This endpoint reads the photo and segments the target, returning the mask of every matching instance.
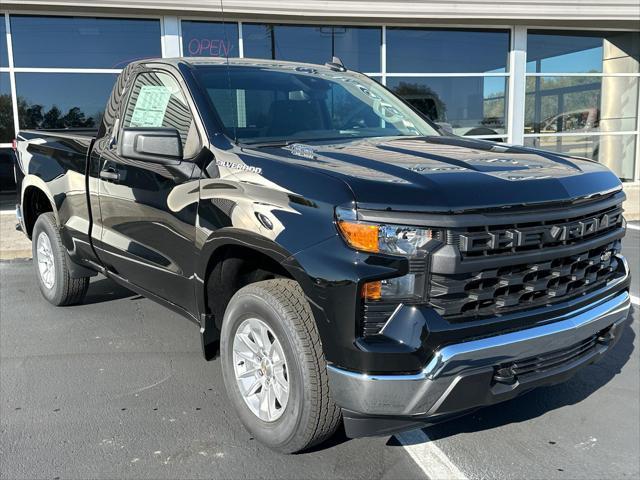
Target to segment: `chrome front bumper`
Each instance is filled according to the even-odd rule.
[[[631,305],[629,293],[624,290],[567,314],[550,320],[543,325],[518,331],[446,346],[437,351],[432,359],[420,373],[407,375],[370,375],[348,371],[332,366],[328,367],[330,389],[337,404],[348,411],[363,416],[384,416],[430,418],[442,417],[508,399],[539,385],[550,384],[566,380],[581,366],[594,362],[614,345],[620,335]],[[598,334],[591,350],[580,356],[541,373],[512,378],[508,383],[496,382],[498,367],[567,348]]]

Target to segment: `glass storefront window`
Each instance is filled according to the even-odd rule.
[[[237,23],[208,22],[183,20],[181,23],[183,55],[193,57],[239,57],[238,40],[238,27]]]
[[[638,77],[575,77],[548,77],[527,77],[525,115],[525,133],[602,132],[631,131],[636,130],[638,98]]]
[[[312,26],[253,24],[243,24],[244,56],[250,58],[264,58],[322,64],[331,60],[332,56],[338,56],[349,69],[366,72],[380,72],[380,59],[381,29],[377,27]]]
[[[589,135],[585,136],[575,135],[551,135],[547,136],[526,137],[524,145],[574,156],[583,157],[598,161],[606,165],[619,175],[623,179],[632,180],[634,175],[636,135]]]
[[[13,115],[9,73],[0,73],[0,143],[10,143],[15,137],[14,122]]]
[[[332,27],[283,25],[258,25],[248,24],[243,26],[244,53],[247,58],[271,58],[281,60],[295,61],[321,64],[331,60],[332,32]]]
[[[640,32],[622,32],[529,30],[527,37],[527,66],[525,109],[525,144],[532,146],[596,160],[608,166],[623,179],[633,179],[636,159],[636,131],[638,127],[638,113],[640,41]]]
[[[507,137],[510,30],[497,28],[409,27],[386,27],[386,72],[382,72],[382,27],[322,25],[243,23],[244,57],[295,61],[322,64],[338,55],[349,69],[371,73],[374,80],[384,84],[434,121],[448,124],[457,135]],[[635,162],[640,152],[636,151],[640,88],[640,32],[619,31],[553,30],[536,28],[527,30],[525,117],[524,139],[527,145],[588,157],[605,163],[625,179],[633,179]],[[133,60],[161,56],[161,22],[159,18],[104,18],[25,14],[10,15],[15,68],[120,69]],[[16,75],[17,103],[21,128],[97,127],[116,75],[18,71]],[[239,23],[187,19],[181,21],[182,52],[187,57],[239,57]],[[9,73],[3,71],[0,75],[0,143],[9,143],[15,136]],[[9,62],[4,17],[0,15],[0,67],[7,69]],[[261,101],[238,94],[237,103],[246,105],[246,124]],[[240,115],[234,103],[226,114]]]
[[[639,73],[640,43],[640,34],[636,32],[559,32],[544,30],[532,30],[528,32],[527,45],[527,73],[635,73]]]
[[[433,121],[441,123],[448,123],[457,135],[493,135],[506,133],[506,87],[507,79],[503,77],[432,77],[428,78],[418,77],[389,77],[386,85],[393,91],[407,101]]]
[[[338,56],[349,69],[364,72],[379,72],[381,69],[381,59],[380,54],[382,32],[380,28],[352,27],[333,27],[334,50],[332,54]]]
[[[19,120],[21,129],[48,128],[97,128],[117,76],[113,74],[69,73],[16,73],[16,87],[17,91]]]
[[[6,32],[5,19],[4,15],[0,14],[0,67],[9,67],[8,56],[8,50],[6,38]]]
[[[260,24],[243,24],[243,40],[244,56],[248,58],[274,59],[274,37],[273,33],[274,25]]]
[[[161,38],[160,21],[152,19],[130,19],[75,17],[32,16],[11,15],[11,26],[14,61],[15,67],[57,67],[80,68],[106,68],[119,69],[136,60],[161,56]]]
[[[507,72],[510,37],[509,30],[482,30],[395,28],[386,28],[387,72],[468,73]]]

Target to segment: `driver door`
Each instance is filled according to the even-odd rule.
[[[175,76],[165,70],[143,70],[134,77],[126,105],[122,110],[117,141],[110,142],[101,153],[99,180],[99,200],[102,230],[98,255],[104,265],[113,273],[157,296],[189,311],[194,312],[193,276],[195,229],[197,202],[188,203],[171,201],[192,182],[197,189],[198,181],[195,164],[191,161],[201,149],[200,139],[184,89]],[[142,159],[127,158],[121,154],[124,128],[165,129],[170,128],[178,130],[182,144],[183,159]]]

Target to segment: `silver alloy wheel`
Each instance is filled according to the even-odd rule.
[[[235,377],[241,394],[247,406],[257,417],[266,422],[276,421],[284,413],[289,395],[289,375],[285,356],[280,342],[270,328],[261,320],[254,318],[250,318],[243,321],[236,331],[233,342],[233,357]]]
[[[55,263],[50,240],[46,232],[42,232],[38,235],[37,242],[37,259],[40,276],[43,283],[47,289],[52,289],[55,283]]]

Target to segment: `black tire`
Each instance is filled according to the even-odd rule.
[[[318,331],[311,310],[302,290],[296,282],[288,279],[274,279],[251,284],[239,290],[232,298],[225,312],[221,334],[221,356],[223,375],[227,393],[246,429],[258,440],[274,450],[284,453],[299,452],[324,441],[334,434],[341,421],[341,413],[330,395],[325,361]],[[263,421],[247,406],[238,386],[234,370],[233,343],[238,328],[247,318],[257,318],[269,327],[281,344],[286,361],[289,386],[289,397],[283,412],[279,418],[271,422]]]
[[[70,277],[69,261],[64,248],[53,212],[40,214],[35,223],[32,234],[32,250],[33,262],[41,293],[53,305],[60,306],[76,304],[82,301],[87,291],[89,284],[89,277],[75,278]],[[39,240],[41,235],[46,236],[49,243],[54,269],[53,284],[48,287],[39,266],[41,259],[46,257],[38,251]]]

